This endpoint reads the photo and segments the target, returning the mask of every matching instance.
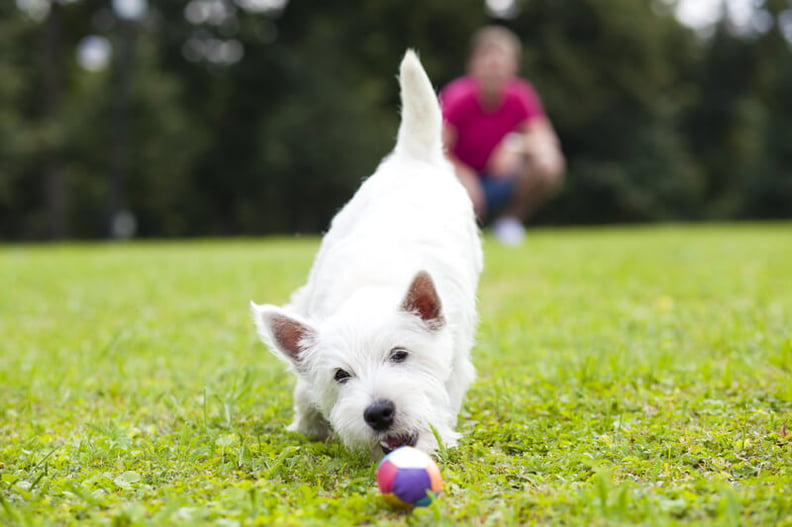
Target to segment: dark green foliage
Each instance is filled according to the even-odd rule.
[[[2,239],[106,236],[112,173],[122,173],[118,206],[134,211],[141,236],[167,236],[315,232],[325,229],[331,217],[392,146],[398,122],[397,64],[406,47],[417,48],[437,88],[464,71],[469,35],[488,20],[482,1],[291,1],[282,10],[251,12],[225,1],[231,15],[222,22],[189,23],[184,2],[150,2],[149,16],[136,28],[116,21],[107,1],[83,0],[53,4],[48,16],[36,21],[11,2],[0,7],[0,232]],[[701,40],[672,16],[670,8],[658,0],[533,0],[520,2],[517,16],[506,22],[524,41],[523,73],[534,82],[559,133],[569,162],[568,177],[560,195],[540,212],[538,223],[591,223],[680,219],[790,217],[792,150],[792,54],[778,22],[763,33],[738,31],[724,21],[710,38]],[[115,52],[108,70],[91,73],[78,67],[75,51],[80,39],[96,33],[111,40]],[[221,65],[195,55],[195,44],[234,40],[245,52],[239,62]],[[782,20],[792,9],[785,0],[766,0],[762,6],[774,20]],[[133,51],[126,70],[122,67],[125,42]]]

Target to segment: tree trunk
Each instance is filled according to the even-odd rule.
[[[61,156],[61,110],[63,94],[62,17],[62,6],[59,0],[51,0],[49,13],[45,23],[43,38],[44,92],[43,109],[44,107],[43,123],[47,140],[44,149],[44,171],[48,226],[48,236],[52,239],[62,239],[65,235],[66,198],[63,166]]]

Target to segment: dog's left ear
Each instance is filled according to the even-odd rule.
[[[431,277],[428,272],[422,270],[417,273],[410,285],[401,307],[404,311],[416,314],[430,329],[434,330],[439,329],[444,326],[445,322],[442,312],[442,304]]]

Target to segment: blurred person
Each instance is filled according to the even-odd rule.
[[[448,157],[454,166],[456,174],[470,195],[477,217],[482,224],[490,223],[495,237],[506,245],[518,245],[525,237],[523,221],[552,195],[559,186],[563,177],[565,162],[555,131],[545,113],[539,96],[528,81],[517,76],[522,44],[514,33],[501,26],[485,26],[473,34],[466,75],[452,81],[440,93],[444,117],[444,141]]]

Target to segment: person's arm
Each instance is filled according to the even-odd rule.
[[[442,139],[446,155],[452,162],[456,162],[455,157],[453,154],[453,149],[456,142],[457,137],[457,133],[456,129],[446,121],[444,121],[442,131]]]

